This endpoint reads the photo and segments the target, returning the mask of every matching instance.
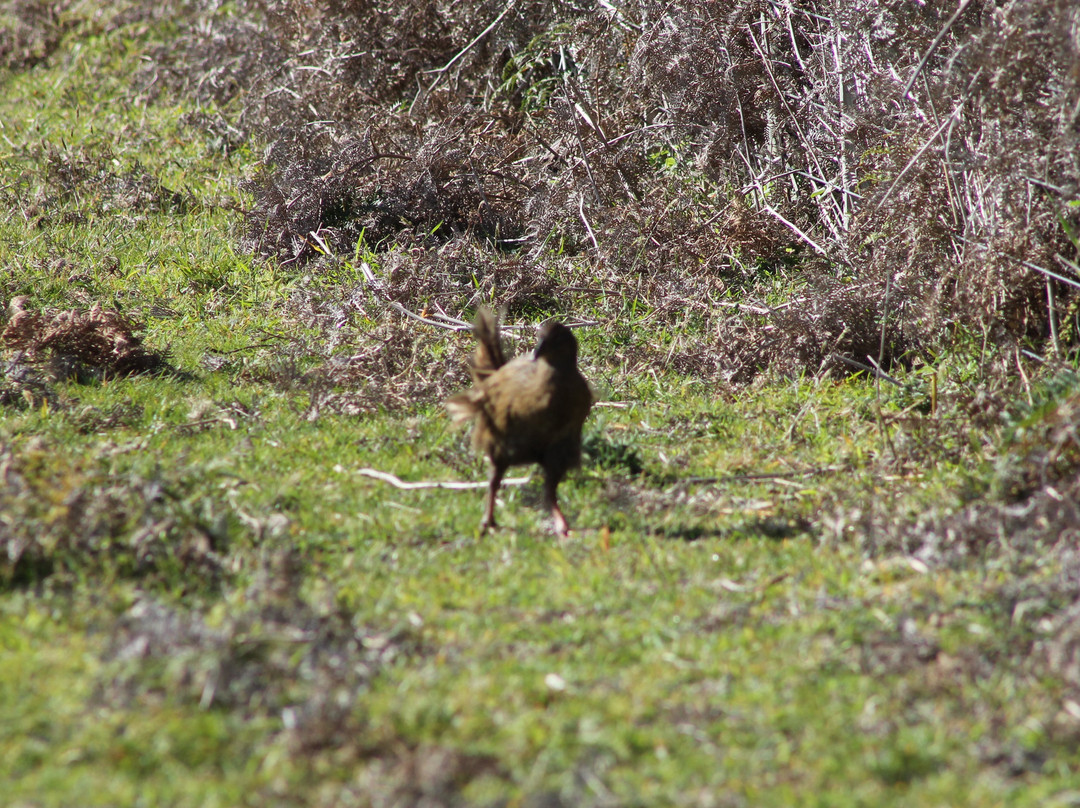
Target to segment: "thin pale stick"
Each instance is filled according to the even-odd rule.
[[[402,490],[420,490],[431,489],[464,490],[487,489],[489,485],[488,481],[478,482],[450,481],[431,481],[409,482],[404,481],[392,474],[368,468],[356,469],[357,474],[382,481]],[[523,485],[531,481],[531,476],[526,477],[504,478],[501,485],[518,486]]]

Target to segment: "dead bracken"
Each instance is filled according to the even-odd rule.
[[[19,296],[12,300],[9,307],[9,321],[0,336],[0,343],[9,350],[22,352],[24,362],[46,364],[57,377],[78,379],[127,376],[133,374],[158,372],[168,367],[163,356],[144,347],[134,324],[119,312],[104,309],[96,304],[87,311],[34,312],[26,309],[27,297]]]

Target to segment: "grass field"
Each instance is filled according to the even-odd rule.
[[[48,55],[8,63],[0,77],[0,301],[25,296],[32,312],[117,310],[140,327],[144,347],[168,363],[156,373],[121,375],[3,346],[0,378],[0,804],[14,806],[131,805],[508,806],[1064,806],[1080,804],[1080,554],[1077,550],[1080,386],[1073,354],[1037,363],[957,326],[950,341],[888,370],[894,382],[847,374],[767,370],[740,384],[685,359],[717,337],[692,304],[681,315],[641,294],[611,294],[586,255],[552,253],[537,262],[549,272],[510,313],[516,352],[532,344],[532,326],[553,314],[581,323],[582,368],[600,402],[585,425],[585,463],[559,488],[574,534],[559,541],[541,509],[540,475],[500,495],[501,530],[479,536],[482,491],[401,490],[358,472],[367,467],[410,481],[485,480],[486,468],[443,412],[442,398],[467,384],[471,336],[412,320],[388,304],[401,278],[442,248],[475,263],[490,253],[467,239],[430,251],[357,241],[355,250],[309,264],[244,249],[253,181],[266,173],[264,145],[204,123],[219,111],[179,91],[158,92],[147,66],[191,22],[185,5],[62,3],[55,41],[16,40]],[[781,261],[723,297],[731,306],[799,300],[805,280]],[[465,275],[429,295],[467,319],[479,302],[503,302],[486,276]],[[210,18],[239,12],[229,4],[198,12]],[[19,3],[3,5],[0,20],[17,20]]]

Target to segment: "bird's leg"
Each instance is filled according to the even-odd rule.
[[[497,527],[494,514],[496,496],[506,470],[506,466],[492,462],[489,485],[486,501],[485,513],[480,526],[481,533],[485,533],[490,528]]]
[[[569,536],[569,525],[557,502],[557,487],[560,479],[557,475],[546,474],[544,484],[544,505],[551,510],[556,534],[563,538]]]

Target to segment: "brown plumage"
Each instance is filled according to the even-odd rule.
[[[499,339],[497,321],[489,310],[483,309],[478,314],[473,330],[478,342],[471,369],[474,387],[449,399],[446,403],[454,422],[461,423],[471,420],[474,424],[473,445],[488,457],[492,467],[481,531],[495,526],[494,509],[496,495],[506,470],[513,465],[538,463],[544,471],[544,504],[551,510],[557,534],[565,536],[569,532],[568,524],[557,503],[557,486],[569,469],[580,463],[582,427],[593,401],[589,386],[577,367],[577,341],[570,329],[558,322],[549,322],[540,329],[535,351],[507,362]]]

